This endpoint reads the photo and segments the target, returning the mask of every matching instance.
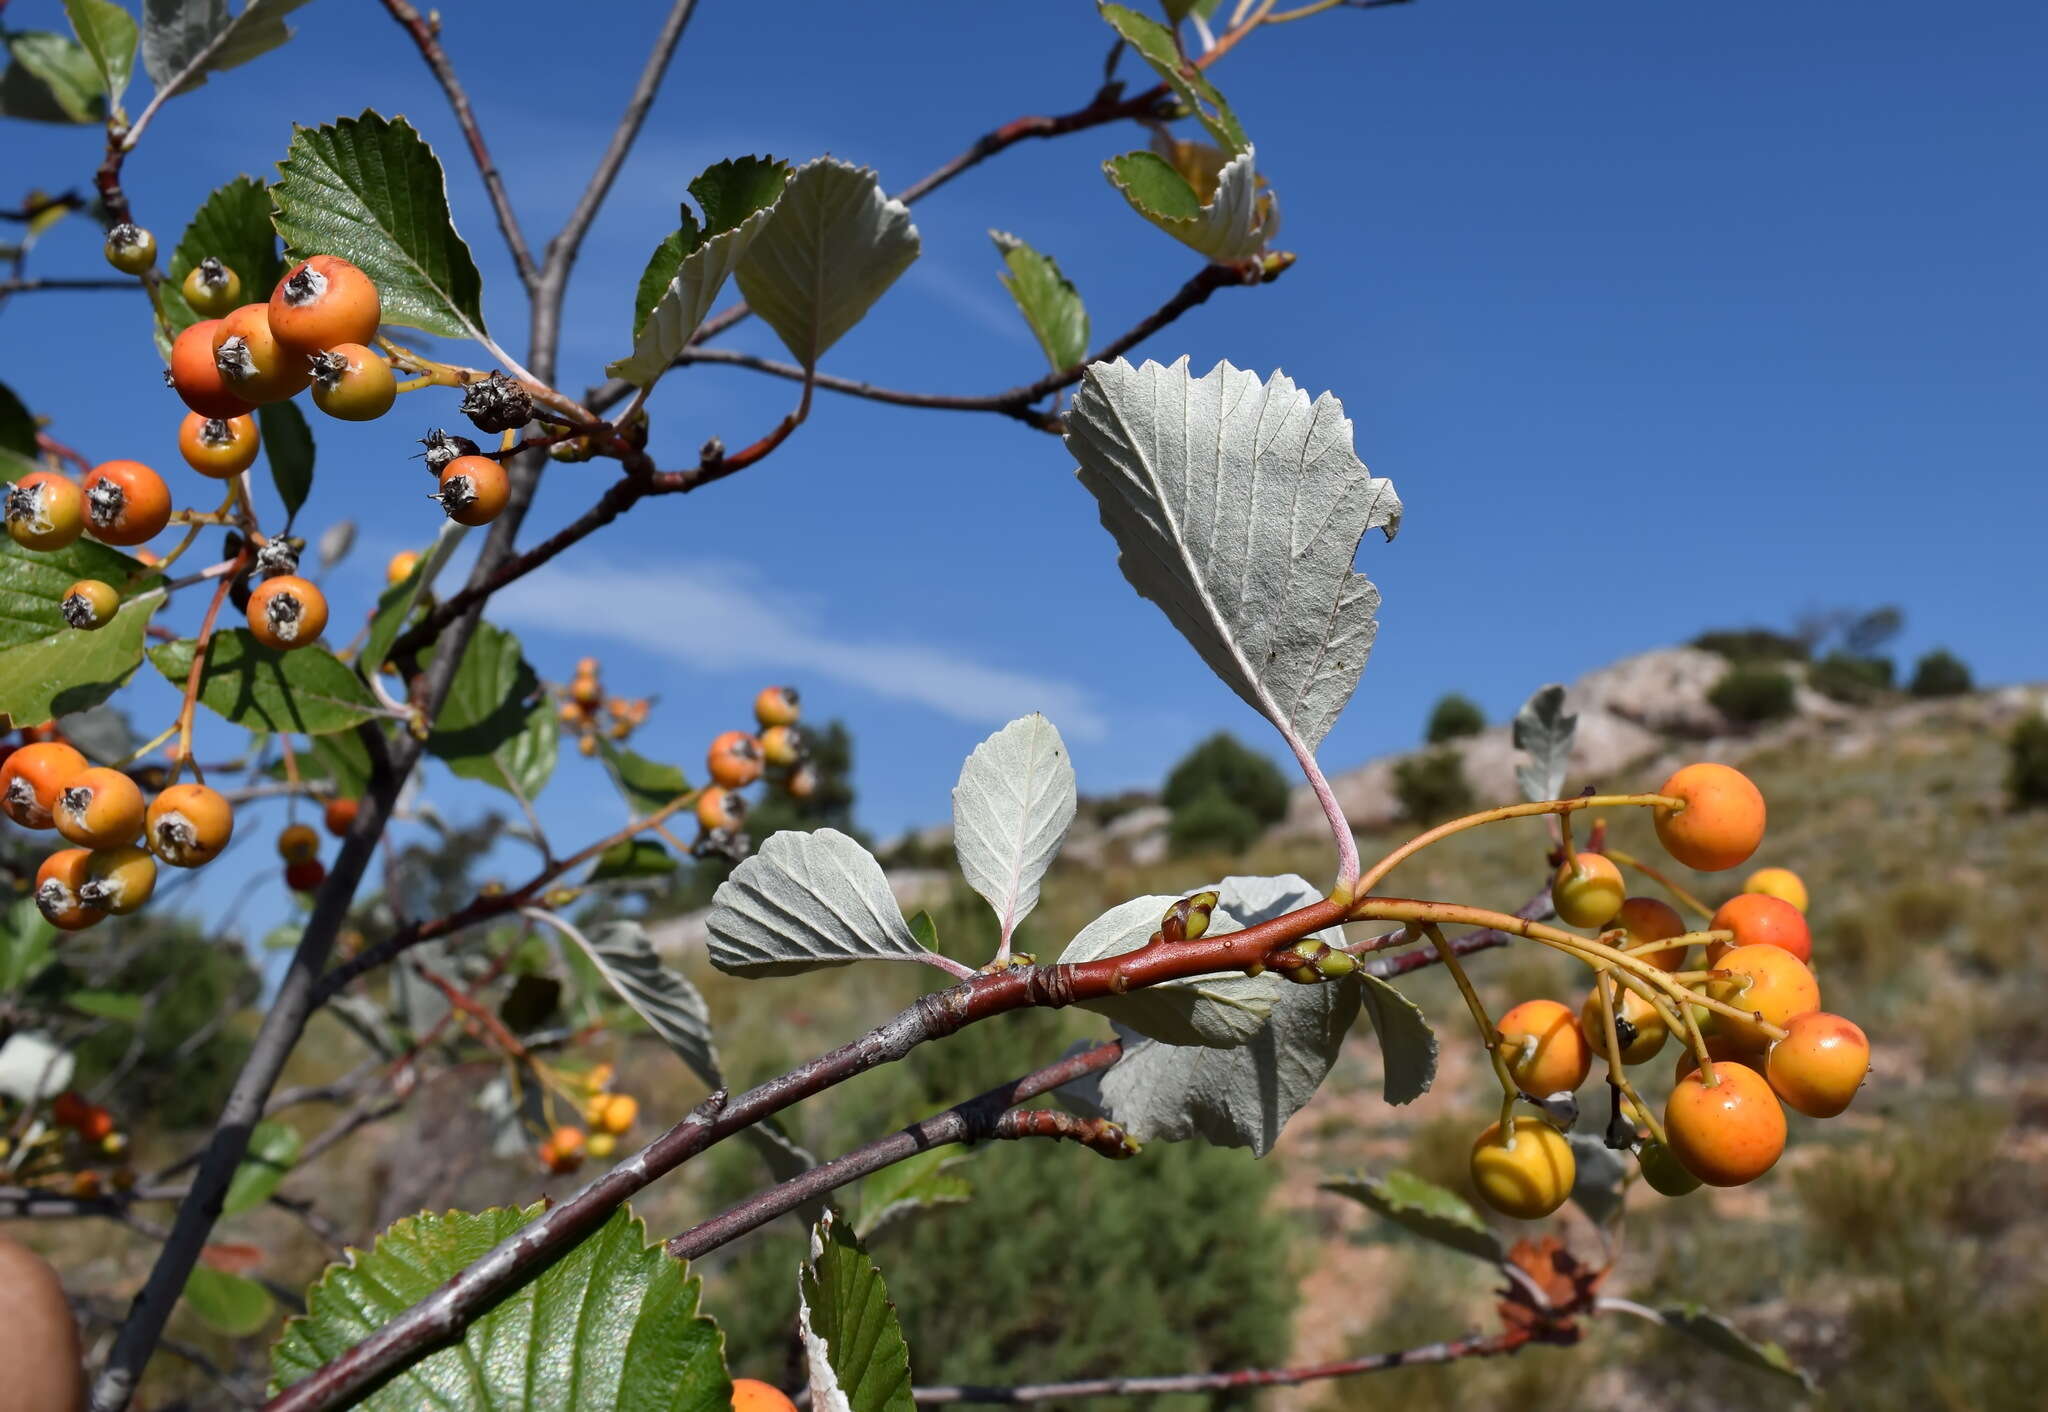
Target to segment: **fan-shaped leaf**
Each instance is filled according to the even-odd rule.
[[[1105,161],[1104,172],[1135,210],[1163,230],[1216,263],[1232,263],[1258,254],[1278,231],[1278,201],[1270,191],[1262,190],[1256,174],[1254,150],[1248,147],[1221,168],[1214,198],[1205,203],[1186,177],[1161,155],[1143,149]]]
[[[258,643],[246,628],[217,631],[211,640],[200,684],[200,703],[226,719],[249,728],[317,735],[349,729],[378,714],[379,706],[359,678],[320,644],[281,653]],[[168,680],[181,688],[187,680],[195,649],[194,639],[180,639],[151,649],[149,659]]]
[[[715,891],[708,921],[710,959],[720,970],[750,976],[783,975],[870,959],[915,960],[926,954],[909,931],[878,861],[855,840],[832,828],[807,833],[787,831],[773,835]]]
[[[977,746],[964,764],[953,794],[954,842],[963,876],[995,911],[1005,941],[1038,903],[1040,883],[1071,827],[1077,808],[1075,775],[1062,738],[1048,718],[1035,713],[1015,720]]]
[[[555,764],[559,722],[514,634],[483,622],[470,639],[426,748],[460,777],[490,784],[531,802],[546,785]]]
[[[308,0],[249,0],[241,12],[230,16],[226,0],[144,0],[143,58],[146,71],[165,97],[187,92],[205,83],[207,74],[234,68],[282,45],[293,35],[283,18]]]

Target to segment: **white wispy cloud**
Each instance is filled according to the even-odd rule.
[[[1099,740],[1106,734],[1106,720],[1085,689],[1076,684],[990,666],[947,648],[925,643],[858,639],[830,629],[806,603],[765,591],[744,566],[709,564],[683,569],[613,565],[608,568],[543,570],[495,595],[494,618],[581,638],[603,637],[688,666],[725,671],[741,668],[773,670],[800,680],[830,679],[975,724],[999,724],[1031,711],[1041,711],[1078,739]],[[652,605],[652,611],[620,612],[619,604]]]

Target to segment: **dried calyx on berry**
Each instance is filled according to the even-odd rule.
[[[427,468],[437,476],[449,462],[461,456],[479,454],[480,448],[477,443],[465,437],[451,434],[437,427],[420,440],[425,449],[424,458]]]
[[[254,574],[265,579],[298,573],[300,555],[304,547],[303,538],[279,536],[268,540],[257,551],[253,568]]]
[[[720,858],[736,863],[744,861],[751,852],[751,838],[746,832],[736,829],[715,829],[703,832],[693,841],[690,852],[694,859]]]
[[[492,372],[484,381],[469,384],[458,409],[480,429],[490,434],[521,428],[533,418],[532,399],[523,386],[502,373]]]

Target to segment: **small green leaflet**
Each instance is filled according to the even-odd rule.
[[[858,1238],[843,1219],[828,1211],[813,1229],[810,1260],[799,1273],[799,1328],[814,1408],[844,1408],[851,1412],[913,1412],[909,1357],[897,1315],[880,1275]]]
[[[1206,74],[1182,54],[1172,32],[1159,22],[1118,4],[1102,4],[1101,16],[1169,86],[1183,105],[1189,109],[1217,143],[1233,154],[1249,150],[1250,143],[1239,120]]]
[[[55,941],[59,933],[41,914],[32,895],[22,895],[0,908],[0,998],[17,995],[55,959]]]
[[[221,1332],[236,1337],[250,1337],[260,1332],[268,1325],[274,1309],[274,1301],[262,1285],[248,1278],[216,1269],[202,1263],[192,1269],[183,1292],[184,1303],[202,1320]]]
[[[303,1146],[302,1136],[290,1125],[274,1120],[265,1120],[257,1123],[252,1130],[246,1155],[235,1170],[223,1201],[222,1214],[228,1216],[251,1210],[266,1203],[295,1163]]]
[[[91,124],[103,120],[106,110],[102,79],[93,56],[81,46],[55,33],[21,30],[4,36],[10,62],[0,80],[0,116],[64,124]]]
[[[559,725],[554,709],[541,690],[538,676],[524,658],[518,640],[510,633],[484,622],[472,635],[426,748],[459,776],[495,786],[531,802],[546,785],[555,764]]]
[[[320,643],[281,653],[257,643],[246,628],[217,631],[211,640],[201,681],[199,702],[229,721],[254,729],[316,735],[346,730],[380,714],[380,707],[360,678]],[[149,653],[150,660],[169,681],[181,688],[188,678],[196,645],[192,638],[159,645]]]
[[[1006,232],[990,231],[991,237],[1002,257],[1006,272],[1000,276],[1056,373],[1079,365],[1086,356],[1090,327],[1087,311],[1076,289],[1051,256],[1042,254],[1019,238]]]
[[[80,43],[92,59],[99,72],[103,91],[110,105],[117,107],[130,81],[138,42],[137,25],[126,9],[110,0],[64,0],[65,9]]]
[[[690,790],[687,779],[679,768],[650,760],[631,750],[599,737],[600,753],[619,792],[635,815],[650,814],[670,804]]]
[[[1322,1183],[1322,1189],[1353,1198],[1384,1217],[1429,1240],[1486,1261],[1499,1263],[1506,1254],[1497,1236],[1472,1207],[1459,1196],[1409,1172],[1397,1169],[1382,1175],[1363,1173]]]
[[[275,225],[294,259],[317,253],[339,254],[364,270],[378,285],[384,321],[456,338],[485,339],[480,273],[449,215],[444,172],[437,157],[404,118],[388,119],[367,110],[361,116],[314,129],[296,128],[272,193]]]
[[[1105,174],[1136,211],[1163,230],[1216,263],[1234,263],[1257,255],[1278,230],[1278,205],[1271,193],[1263,190],[1256,174],[1254,150],[1248,147],[1222,167],[1214,198],[1205,204],[1184,175],[1157,153],[1147,150],[1127,153],[1103,163]]]
[[[587,880],[592,883],[625,880],[634,880],[665,876],[675,870],[677,863],[673,855],[658,841],[643,839],[626,839],[618,842],[599,855]]]
[[[917,1212],[941,1206],[964,1204],[973,1197],[974,1185],[958,1168],[971,1160],[971,1153],[956,1146],[931,1148],[865,1177],[857,1188],[857,1235],[864,1241],[885,1228]]]
[[[1663,1307],[1653,1311],[1656,1321],[1748,1367],[1794,1381],[1810,1392],[1816,1387],[1814,1377],[1794,1362],[1781,1345],[1774,1342],[1751,1339],[1724,1317],[1694,1303]],[[1640,1306],[1622,1304],[1624,1312],[1641,1313]]]
[[[1382,979],[1362,971],[1355,974],[1362,985],[1362,1002],[1380,1042],[1383,1064],[1383,1097],[1389,1104],[1404,1105],[1429,1090],[1435,1076],[1438,1047],[1436,1036],[1419,1007],[1398,989]]]
[[[621,1206],[600,1229],[465,1328],[459,1343],[438,1350],[351,1405],[369,1412],[415,1412],[422,1407],[462,1408],[466,1412],[523,1412],[527,1409],[660,1409],[664,1412],[730,1412],[731,1385],[724,1365],[723,1334],[699,1309],[699,1282],[684,1263],[647,1244],[645,1228],[629,1209]],[[272,1392],[280,1391],[345,1352],[544,1212],[543,1202],[526,1207],[426,1213],[399,1220],[371,1248],[331,1267],[308,1293],[306,1314],[289,1322],[272,1350]]]

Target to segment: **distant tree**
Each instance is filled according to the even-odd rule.
[[[1701,633],[1691,642],[1694,647],[1716,653],[1737,664],[1756,661],[1806,661],[1810,656],[1810,645],[1799,637],[1760,627],[1737,629],[1716,629]]]
[[[1459,738],[1479,734],[1486,726],[1485,715],[1479,705],[1460,693],[1446,693],[1436,703],[1427,722],[1425,737],[1428,744],[1435,745]]]
[[[1162,792],[1162,801],[1177,814],[1214,790],[1247,812],[1261,828],[1276,823],[1286,815],[1289,792],[1286,780],[1269,757],[1242,744],[1227,732],[1218,732],[1196,746],[1171,769]]]
[[[1724,674],[1708,692],[1708,702],[1737,725],[1756,725],[1790,716],[1795,711],[1795,684],[1789,675],[1774,668],[1744,665],[1736,667]]]
[[[1891,690],[1894,684],[1894,665],[1889,658],[1860,655],[1845,651],[1834,651],[1814,664],[1808,674],[1809,684],[1816,690],[1836,701],[1851,705],[1868,705]]]
[[[1169,839],[1176,854],[1216,851],[1241,852],[1255,841],[1263,830],[1262,822],[1248,809],[1218,788],[1213,788],[1174,811],[1169,826]]]
[[[1395,790],[1406,818],[1425,826],[1471,811],[1475,805],[1475,796],[1464,770],[1462,758],[1456,751],[1442,749],[1414,755],[1400,761],[1395,768]]]
[[[851,731],[837,718],[816,727],[804,726],[803,734],[809,767],[815,776],[815,786],[808,796],[799,800],[780,787],[770,787],[748,818],[747,831],[757,842],[776,832],[787,830],[808,831],[828,827],[861,838],[854,822],[855,791],[852,784],[853,746]]]
[[[2024,718],[2013,731],[2009,744],[2008,788],[2014,808],[2048,807],[2048,717],[2037,712]]]
[[[1966,663],[1945,649],[1937,649],[1924,655],[1918,661],[1907,691],[1915,697],[1941,697],[1965,694],[1974,689],[1974,680]]]

